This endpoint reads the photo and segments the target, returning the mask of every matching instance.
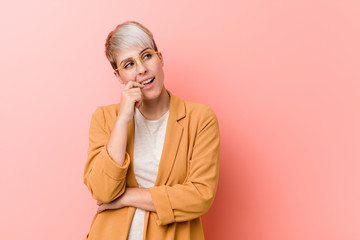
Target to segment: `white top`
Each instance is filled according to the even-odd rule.
[[[134,146],[133,157],[133,162],[135,177],[140,188],[149,188],[153,186],[156,180],[161,155],[164,142],[169,111],[168,111],[160,118],[156,120],[147,120],[136,107],[135,110],[134,116],[135,124]],[[137,208],[134,215],[127,240],[143,240],[144,220],[145,211],[141,209]]]

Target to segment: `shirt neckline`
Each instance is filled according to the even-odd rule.
[[[165,119],[169,114],[169,109],[158,119],[153,120],[149,120],[144,117],[141,112],[138,108],[135,108],[135,110],[138,116],[144,121],[150,123],[156,123],[161,121]]]

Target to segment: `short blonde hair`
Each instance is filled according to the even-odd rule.
[[[128,21],[123,23],[116,26],[115,29],[108,34],[105,45],[105,54],[111,65],[114,70],[118,68],[116,60],[119,52],[132,48],[137,47],[152,47],[156,51],[158,50],[152,34],[146,27],[139,23],[134,21]]]

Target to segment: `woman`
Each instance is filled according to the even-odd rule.
[[[115,76],[125,86],[121,94],[120,103],[98,107],[93,114],[90,122],[88,157],[84,172],[84,182],[99,206],[86,239],[106,240],[119,239],[204,239],[200,217],[208,211],[214,199],[217,187],[219,168],[219,131],[217,117],[210,108],[204,105],[182,100],[164,87],[163,57],[157,48],[151,32],[138,22],[126,22],[117,26],[107,37],[105,53],[113,68]]]

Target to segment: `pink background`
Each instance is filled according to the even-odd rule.
[[[137,20],[152,30],[165,62],[166,87],[175,94],[185,99],[206,104],[213,108],[219,119],[221,134],[221,167],[218,193],[211,209],[203,218],[206,239],[280,240],[360,239],[360,113],[360,75],[359,71],[360,55],[360,6],[357,0],[331,1],[296,0],[192,1],[54,1],[37,0],[29,1],[0,3],[1,42],[0,47],[1,86],[0,90],[1,114],[0,239],[83,239],[87,233],[96,210],[96,205],[82,180],[83,170],[87,155],[90,116],[97,106],[118,102],[122,87],[115,78],[104,54],[104,44],[107,34],[118,24],[126,20]]]

